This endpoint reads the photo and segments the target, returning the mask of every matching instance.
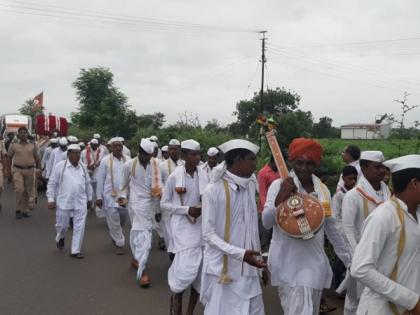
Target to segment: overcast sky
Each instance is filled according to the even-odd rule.
[[[34,0],[22,1],[0,0],[0,86],[1,112],[16,112],[20,104],[43,90],[46,112],[68,117],[77,107],[74,90],[70,85],[78,76],[80,69],[99,66],[109,67],[114,74],[115,84],[127,97],[138,114],[160,111],[165,113],[169,123],[176,121],[180,112],[189,111],[198,114],[202,124],[214,117],[225,124],[235,120],[232,115],[237,101],[250,97],[260,86],[260,71],[261,35],[251,30],[267,30],[267,69],[266,86],[273,88],[278,86],[296,91],[302,97],[301,108],[312,112],[316,118],[327,115],[333,118],[335,125],[373,122],[375,115],[387,112],[399,114],[398,105],[392,99],[401,98],[404,91],[410,92],[409,104],[420,104],[420,2],[415,0],[397,1],[384,0],[326,1],[258,1],[238,0],[230,1],[174,0],[144,1],[76,0],[70,1]],[[408,121],[420,120],[420,108],[411,112]]]

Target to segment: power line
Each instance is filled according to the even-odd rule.
[[[160,29],[183,30],[205,31],[222,32],[245,33],[255,33],[259,31],[249,29],[201,24],[166,20],[151,18],[122,15],[115,15],[101,12],[60,7],[59,6],[43,5],[21,2],[17,1],[12,4],[8,3],[0,2],[0,6],[4,9],[10,9],[7,11],[20,14],[35,15],[46,17],[63,18],[69,18],[81,21],[89,21],[113,23],[133,25]]]
[[[311,48],[332,47],[344,46],[365,45],[375,44],[390,43],[394,42],[411,41],[415,41],[420,40],[420,37],[409,37],[407,38],[398,38],[392,39],[374,40],[366,41],[344,42],[340,43],[320,44],[309,45],[295,46],[281,46],[281,48],[286,49],[298,49]]]
[[[379,84],[376,82],[372,82],[365,80],[361,80],[358,78],[352,78],[328,72],[325,72],[302,66],[301,64],[297,65],[286,62],[286,61],[278,59],[278,55],[276,56],[272,56],[271,61],[282,63],[280,64],[285,65],[304,70],[305,71],[311,72],[325,76],[330,77],[337,78],[342,80],[353,81],[360,83],[365,84],[379,88],[389,90],[393,90],[401,92],[405,91],[407,89],[401,88],[397,88],[394,86],[390,86]]]
[[[415,86],[416,89],[420,87],[420,84],[404,79],[396,78],[392,76],[387,73],[372,69],[368,69],[341,61],[337,61],[325,58],[319,57],[313,55],[309,56],[307,54],[300,52],[293,52],[293,53],[280,50],[274,48],[270,48],[271,52],[280,54],[280,55],[291,58],[297,58],[305,61],[311,63],[318,65],[325,68],[332,69],[335,71],[339,71],[356,72],[359,76],[361,72],[363,75],[367,75],[371,77],[375,80],[383,81],[387,83],[391,82],[395,84],[398,84],[406,86],[409,85]],[[378,77],[379,74],[382,78]]]

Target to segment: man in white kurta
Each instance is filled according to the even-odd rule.
[[[346,193],[343,199],[342,208],[343,228],[350,247],[353,254],[360,239],[363,223],[369,214],[373,212],[378,206],[390,198],[391,194],[386,184],[382,181],[385,174],[385,168],[383,165],[384,157],[382,152],[378,151],[363,151],[361,154],[360,164],[361,164],[362,173],[355,188]],[[344,310],[344,315],[352,315],[356,314],[359,299],[363,289],[354,279],[348,278],[347,291]]]
[[[365,221],[361,239],[356,249],[351,270],[352,276],[366,286],[362,294],[357,311],[357,315],[367,314],[372,315],[420,315],[420,227],[419,223],[420,213],[420,155],[408,155],[388,161],[384,163],[391,171],[395,196],[377,207],[375,211],[369,215]]]
[[[100,163],[103,158],[109,151],[101,148],[97,139],[92,139],[86,149],[82,151],[81,156],[81,160],[86,166],[88,170],[89,174],[91,178],[91,182],[94,194],[93,195],[93,202],[96,203],[96,182],[97,184],[96,176]],[[98,214],[101,216],[101,212],[99,210]]]
[[[96,175],[97,185],[97,196],[96,205],[104,210],[107,223],[111,237],[116,248],[116,254],[121,255],[124,253],[123,248],[125,244],[125,239],[123,231],[123,227],[128,217],[128,213],[126,208],[122,207],[117,203],[117,199],[119,190],[123,185],[122,179],[123,175],[123,169],[125,162],[131,158],[122,154],[123,148],[122,141],[120,137],[115,137],[110,140],[112,153],[103,158],[100,164]]]
[[[330,204],[331,198],[329,190],[313,172],[320,163],[322,156],[322,147],[316,140],[300,138],[292,141],[289,147],[289,160],[292,164],[293,169],[287,179],[278,179],[273,182],[268,190],[266,202],[262,215],[263,226],[267,229],[273,228],[273,235],[269,251],[268,266],[271,273],[271,285],[278,287],[278,292],[282,307],[285,315],[318,315],[322,293],[322,289],[331,287],[332,273],[327,255],[324,249],[324,232],[334,247],[335,251],[346,267],[350,266],[351,258],[346,242],[337,222],[331,214]],[[311,239],[305,240],[290,237],[276,225],[277,208],[280,203],[288,199],[295,191],[311,195],[319,200],[325,211],[325,219],[323,227]]]
[[[161,209],[168,212],[172,216],[171,221],[173,236],[173,250],[175,257],[168,272],[168,280],[169,286],[174,295],[172,299],[173,314],[182,314],[182,293],[191,286],[190,304],[189,304],[187,314],[193,314],[194,308],[198,298],[198,293],[200,289],[200,284],[202,257],[202,249],[203,245],[202,238],[201,209],[201,196],[208,183],[208,176],[198,165],[200,161],[200,144],[193,140],[186,140],[181,143],[181,148],[185,161],[185,165],[181,166],[174,170],[167,180],[161,202]]]
[[[68,140],[64,137],[63,137],[59,139],[59,146],[51,151],[50,157],[49,158],[46,164],[45,171],[45,178],[47,178],[48,179],[51,175],[56,164],[61,161],[66,159]]]
[[[172,172],[179,166],[183,165],[183,162],[180,158],[180,144],[179,140],[175,139],[171,139],[168,146],[169,158],[165,160],[160,163],[160,169],[162,182],[163,186],[165,186],[167,179]],[[171,217],[170,213],[161,209],[161,226],[165,241],[166,247],[171,259],[173,259],[173,243],[171,223]]]
[[[358,177],[362,174],[360,164],[360,158],[361,152],[359,147],[355,145],[349,145],[343,150],[342,154],[342,158],[344,162],[348,165],[355,167],[358,173]],[[340,189],[344,187],[344,183],[343,178],[341,173],[339,180],[337,184],[336,191],[340,191]]]
[[[217,166],[219,157],[219,151],[217,148],[213,147],[212,147],[208,149],[207,154],[207,161],[200,166],[205,172],[209,175],[213,168]]]
[[[57,163],[49,180],[47,189],[48,205],[49,209],[56,209],[56,242],[59,249],[63,249],[65,236],[69,225],[70,217],[72,214],[74,223],[71,250],[71,256],[77,258],[83,258],[81,251],[86,222],[87,208],[92,201],[92,189],[88,173],[84,165],[80,161],[80,146],[73,144],[68,147],[68,159]]]
[[[146,271],[146,267],[152,243],[152,234],[155,212],[155,203],[159,202],[162,188],[161,184],[159,168],[157,160],[152,158],[153,148],[153,143],[146,139],[142,139],[139,148],[139,153],[137,157],[130,160],[124,163],[122,185],[119,195],[118,202],[120,205],[124,205],[128,197],[128,211],[131,221],[130,244],[133,255],[138,264],[138,267],[136,279],[141,287],[148,287],[151,281]]]
[[[56,138],[51,138],[49,141],[50,143],[48,147],[45,150],[42,156],[41,163],[42,175],[45,179],[46,175],[46,166],[53,150],[58,146],[58,139]]]
[[[203,208],[202,212],[203,236],[205,245],[200,298],[205,307],[204,315],[264,315],[264,308],[258,268],[266,267],[264,263],[255,256],[261,255],[258,233],[258,225],[257,208],[255,199],[256,183],[252,175],[256,168],[256,157],[259,147],[245,140],[234,139],[218,146],[225,155],[225,162],[214,169],[210,183],[204,193],[202,202]]]

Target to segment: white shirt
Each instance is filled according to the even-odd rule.
[[[355,252],[351,271],[351,275],[366,286],[361,297],[357,314],[382,315],[393,315],[388,304],[389,300],[399,307],[400,314],[402,314],[402,308],[409,310],[413,309],[419,299],[420,289],[420,225],[408,211],[405,203],[396,198],[404,212],[404,222],[406,239],[404,249],[399,261],[397,283],[388,279],[395,265],[397,257],[397,249],[400,237],[401,225],[396,208],[392,201],[387,201],[381,205],[372,213],[368,217],[365,222],[362,236]],[[416,217],[420,218],[420,212],[418,208]]]
[[[201,169],[202,168],[209,176],[213,168],[211,168],[208,164],[208,162],[203,163],[205,164],[200,165]]]
[[[96,181],[96,176],[98,168],[103,158],[108,152],[107,148],[103,149],[100,145],[95,151],[91,149],[89,150],[90,154],[90,165],[95,165],[95,169],[93,171],[88,169],[88,171],[91,177],[92,177],[92,181]],[[88,150],[86,149],[81,152],[81,160],[86,166],[90,166],[88,164]]]
[[[342,207],[343,199],[346,193],[341,189],[335,193],[332,199],[332,203],[331,205],[333,212],[333,214],[337,221],[338,222],[342,225]]]
[[[343,198],[342,207],[342,222],[345,234],[348,241],[351,247],[352,253],[354,253],[356,246],[359,241],[361,236],[361,232],[364,220],[366,219],[364,211],[364,197],[358,192],[356,188],[360,185],[360,181],[357,186],[346,193]],[[371,213],[376,209],[378,205],[373,202],[368,201],[368,212]],[[389,189],[384,196],[380,197],[376,194],[376,199],[381,200],[379,201],[383,202],[388,199],[389,195]],[[363,180],[365,186],[369,185],[371,187],[364,187],[368,190],[374,191],[372,187],[369,183],[366,184],[367,180]]]
[[[128,198],[128,209],[132,222],[132,230],[148,230],[153,228],[153,222],[158,200],[157,198],[152,198],[151,194],[152,180],[152,167],[150,161],[147,165],[146,168],[141,164],[137,157],[136,157],[124,163],[122,185],[126,186],[129,182],[127,189],[120,188],[119,197]],[[134,175],[132,177],[132,167],[135,160],[137,160]]]
[[[118,194],[119,190],[123,184],[122,178],[123,174],[124,163],[130,159],[128,156],[122,156],[120,160],[111,154],[108,154],[102,159],[97,171],[96,178],[97,182],[96,193],[98,199],[102,199],[105,208],[107,209],[120,207],[117,202],[117,196],[112,196],[113,190]],[[112,162],[113,184],[112,186],[111,171],[111,164],[110,160],[112,157]]]
[[[57,163],[49,179],[47,190],[48,202],[56,202],[57,207],[62,210],[83,209],[87,207],[87,202],[92,200],[92,188],[90,183],[90,179],[85,166],[80,163],[75,167],[71,164],[69,160],[65,160]]]
[[[360,165],[360,160],[356,160],[356,161],[351,162],[347,165],[355,167],[358,173],[358,179],[362,174],[362,173]],[[340,174],[339,182],[338,183],[336,189],[336,191],[339,191],[341,187],[342,188],[345,187],[345,186],[342,174]]]
[[[181,196],[175,191],[176,183],[176,174],[172,173],[168,178],[166,183],[160,205],[160,208],[171,215],[171,223],[174,245],[173,253],[176,253],[185,249],[200,247],[202,246],[202,220],[201,216],[196,219],[194,224],[191,222],[195,220],[187,214],[190,206],[192,207],[201,205],[198,174],[196,170],[193,177],[186,173],[184,167],[185,177],[185,184],[186,192],[182,196],[183,204],[181,204]]]
[[[168,159],[161,162],[160,163],[161,178],[162,180],[163,185],[165,185],[168,178],[170,174],[174,171],[177,166],[180,166],[184,164],[184,162],[180,159],[177,160],[176,163],[170,158],[168,158]]]
[[[45,150],[42,156],[41,164],[41,168],[43,171],[42,173],[45,178],[46,172],[46,166],[53,150],[54,149],[50,146],[48,146]]]
[[[223,182],[221,179],[208,185],[203,195],[203,207],[202,214],[203,236],[205,245],[203,265],[203,280],[202,287],[204,291],[212,280],[211,278],[215,276],[219,278],[222,272],[224,254],[228,256],[228,275],[233,281],[229,284],[234,291],[242,298],[251,298],[261,294],[261,287],[259,283],[258,269],[249,265],[243,261],[244,255],[246,250],[251,250],[260,251],[260,247],[258,233],[258,223],[257,210],[255,198],[255,182],[250,181],[248,189],[240,187],[236,184],[228,177],[225,174],[223,178],[227,180],[231,199],[230,238],[228,243],[224,241],[226,216],[226,196]],[[246,248],[246,234],[252,239],[257,243]],[[254,209],[253,213],[247,213],[250,209]],[[244,204],[245,200],[250,204]],[[250,223],[245,224],[246,220]]]
[[[349,266],[351,262],[351,256],[345,240],[339,228],[339,225],[334,217],[326,217],[323,226],[312,239],[306,240],[296,239],[289,236],[279,228],[276,222],[276,216],[277,210],[275,206],[275,200],[284,179],[277,179],[271,185],[267,193],[267,198],[262,216],[263,225],[266,229],[273,228],[273,235],[269,252],[268,267],[271,273],[271,282],[273,286],[302,286],[317,289],[329,288],[331,284],[332,274],[329,261],[324,249],[324,231],[334,247],[334,250],[346,266]],[[318,198],[321,202],[326,197],[328,202],[331,199],[329,191],[320,181],[317,177],[313,175],[314,188]],[[295,176],[295,183],[298,188],[298,192],[306,193],[302,186]]]
[[[131,158],[131,152],[124,144],[123,146],[123,155],[127,156]]]
[[[56,147],[58,148],[53,149],[47,162],[46,167],[45,177],[48,178],[50,177],[56,164],[59,162],[67,159],[67,153],[66,149],[64,152],[60,147]]]

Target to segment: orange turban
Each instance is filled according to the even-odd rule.
[[[289,146],[289,160],[294,160],[300,156],[304,155],[313,161],[318,165],[320,164],[322,158],[323,152],[322,147],[320,143],[312,139],[300,138],[295,138]]]

